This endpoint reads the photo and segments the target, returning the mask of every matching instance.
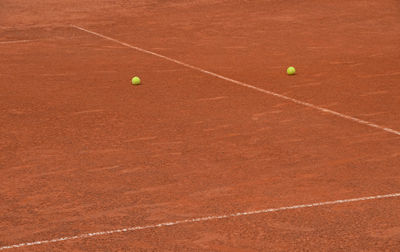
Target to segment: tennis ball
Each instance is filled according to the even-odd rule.
[[[135,85],[139,85],[141,82],[140,78],[136,76],[132,78],[132,84]]]
[[[295,68],[292,66],[291,66],[287,68],[287,74],[290,75],[294,75],[296,72]]]

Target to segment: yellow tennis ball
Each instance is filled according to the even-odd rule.
[[[136,76],[132,78],[132,84],[135,85],[139,85],[141,82],[140,78]]]
[[[292,66],[291,66],[287,68],[287,74],[290,75],[294,75],[296,72],[295,68]]]

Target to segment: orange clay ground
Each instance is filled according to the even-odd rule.
[[[400,140],[400,6],[397,0],[272,1],[216,0],[183,1],[99,1],[1,0],[0,9],[0,250],[22,251],[397,251],[400,247]],[[334,115],[216,77],[204,70],[344,115]],[[378,195],[389,197],[349,201],[222,218],[217,216]],[[202,69],[201,71],[129,47],[141,48]],[[131,86],[130,81],[135,74],[141,77],[143,85]],[[151,227],[123,232],[95,233],[144,226]],[[290,64],[297,68],[296,76],[287,76],[285,71]],[[203,217],[213,218],[166,225],[155,225]],[[78,26],[116,40],[112,41],[71,26]],[[375,127],[343,117],[348,116],[379,126]]]

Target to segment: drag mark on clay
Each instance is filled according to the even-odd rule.
[[[385,73],[379,74],[363,75],[357,77],[364,78],[380,77],[391,76],[396,76],[400,75],[400,72],[395,72],[391,73]]]
[[[232,125],[228,124],[223,124],[225,125],[220,125],[213,128],[208,128],[202,130],[206,132],[210,131],[214,131],[220,129],[225,129],[230,127]]]
[[[73,113],[75,115],[83,114],[94,113],[99,113],[105,111],[101,109],[95,109],[93,110],[86,110]]]
[[[224,99],[229,98],[225,96],[217,96],[219,97],[204,98],[198,99],[195,101],[212,101]]]
[[[170,145],[181,144],[184,142],[182,141],[172,141],[168,142],[164,142],[152,143],[152,145]]]
[[[380,91],[370,92],[362,94],[360,94],[361,97],[366,96],[377,95],[381,95],[386,94],[389,92],[387,91],[382,90]]]
[[[152,136],[150,137],[143,137],[131,139],[130,139],[123,141],[127,143],[132,142],[141,141],[152,140],[157,138],[156,136]]]
[[[121,167],[118,165],[113,165],[115,166],[111,166],[96,168],[91,169],[88,171],[95,171],[110,170],[115,169]]]

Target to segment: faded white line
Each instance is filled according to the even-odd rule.
[[[159,228],[168,226],[172,226],[181,224],[201,222],[213,220],[224,219],[235,217],[259,214],[282,211],[323,206],[327,205],[331,205],[342,204],[346,203],[379,199],[388,198],[400,197],[400,193],[395,193],[391,194],[381,195],[340,200],[322,202],[290,206],[276,208],[272,208],[253,211],[244,212],[240,212],[231,214],[212,216],[189,219],[170,222],[141,226],[137,226],[119,229],[89,233],[66,237],[57,238],[46,240],[29,242],[6,246],[0,247],[0,250],[10,249],[44,244],[53,243],[70,240],[74,240],[88,238],[97,236],[101,236],[140,230],[149,229]]]
[[[12,41],[0,41],[0,44],[11,44],[20,43],[24,43],[33,41],[35,40],[16,40]]]
[[[371,122],[360,119],[350,116],[328,109],[314,105],[310,103],[305,102],[283,95],[270,91],[239,81],[203,69],[163,55],[150,51],[140,48],[107,36],[75,25],[70,25],[73,27],[80,30],[114,42],[147,54],[149,54],[175,63],[201,72],[215,77],[221,79],[228,81],[241,86],[245,87],[267,94],[287,100],[292,102],[298,104],[318,110],[322,112],[330,114],[352,121],[388,132],[400,136],[400,132],[396,130],[386,127],[375,124]]]

